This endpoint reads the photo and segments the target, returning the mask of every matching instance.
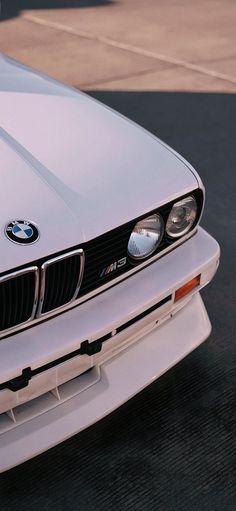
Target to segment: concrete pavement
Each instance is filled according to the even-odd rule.
[[[0,24],[0,50],[67,83],[79,88],[98,90],[148,90],[219,91],[224,92],[236,90],[236,32],[235,28],[236,12],[236,3],[232,0],[200,0],[192,3],[187,0],[113,0],[41,1],[19,0],[15,9],[16,16]],[[45,8],[46,4],[52,8]],[[10,0],[13,5],[15,0]]]

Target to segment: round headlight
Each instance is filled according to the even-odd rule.
[[[153,214],[137,223],[134,228],[129,239],[128,246],[128,253],[132,258],[137,260],[146,258],[154,252],[157,248],[161,241],[163,233],[163,221],[161,216],[157,214]]]
[[[174,204],[168,217],[166,228],[166,233],[171,237],[177,237],[181,236],[189,231],[193,224],[196,218],[197,214],[197,206],[195,198],[192,195]]]

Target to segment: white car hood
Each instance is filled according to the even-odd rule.
[[[89,97],[15,64],[2,57],[0,61],[0,164],[1,186],[0,215],[0,273],[16,267],[76,245],[96,237],[171,200],[192,190],[198,186],[197,177],[192,168],[178,155],[156,138],[138,126]],[[4,233],[5,226],[13,219],[25,219],[36,223],[39,229],[40,237],[37,243],[25,246],[16,245],[7,239]]]

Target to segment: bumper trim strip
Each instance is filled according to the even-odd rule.
[[[6,389],[16,392],[28,386],[29,382],[33,376],[35,376],[54,367],[67,361],[77,356],[87,354],[85,355],[91,356],[101,351],[103,343],[113,337],[113,332],[110,332],[102,337],[101,337],[90,343],[87,339],[81,343],[80,348],[61,357],[49,363],[39,367],[33,370],[29,367],[22,370],[22,374],[6,382],[0,383],[0,391]],[[168,296],[144,311],[130,320],[126,322],[116,329],[117,334],[134,324],[153,312],[172,299],[172,295],[168,295]]]

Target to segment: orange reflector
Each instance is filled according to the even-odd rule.
[[[175,294],[175,298],[174,300],[175,302],[179,300],[185,296],[190,292],[196,287],[200,284],[200,279],[201,275],[197,275],[199,276],[195,277],[182,286],[178,289],[176,290]]]

